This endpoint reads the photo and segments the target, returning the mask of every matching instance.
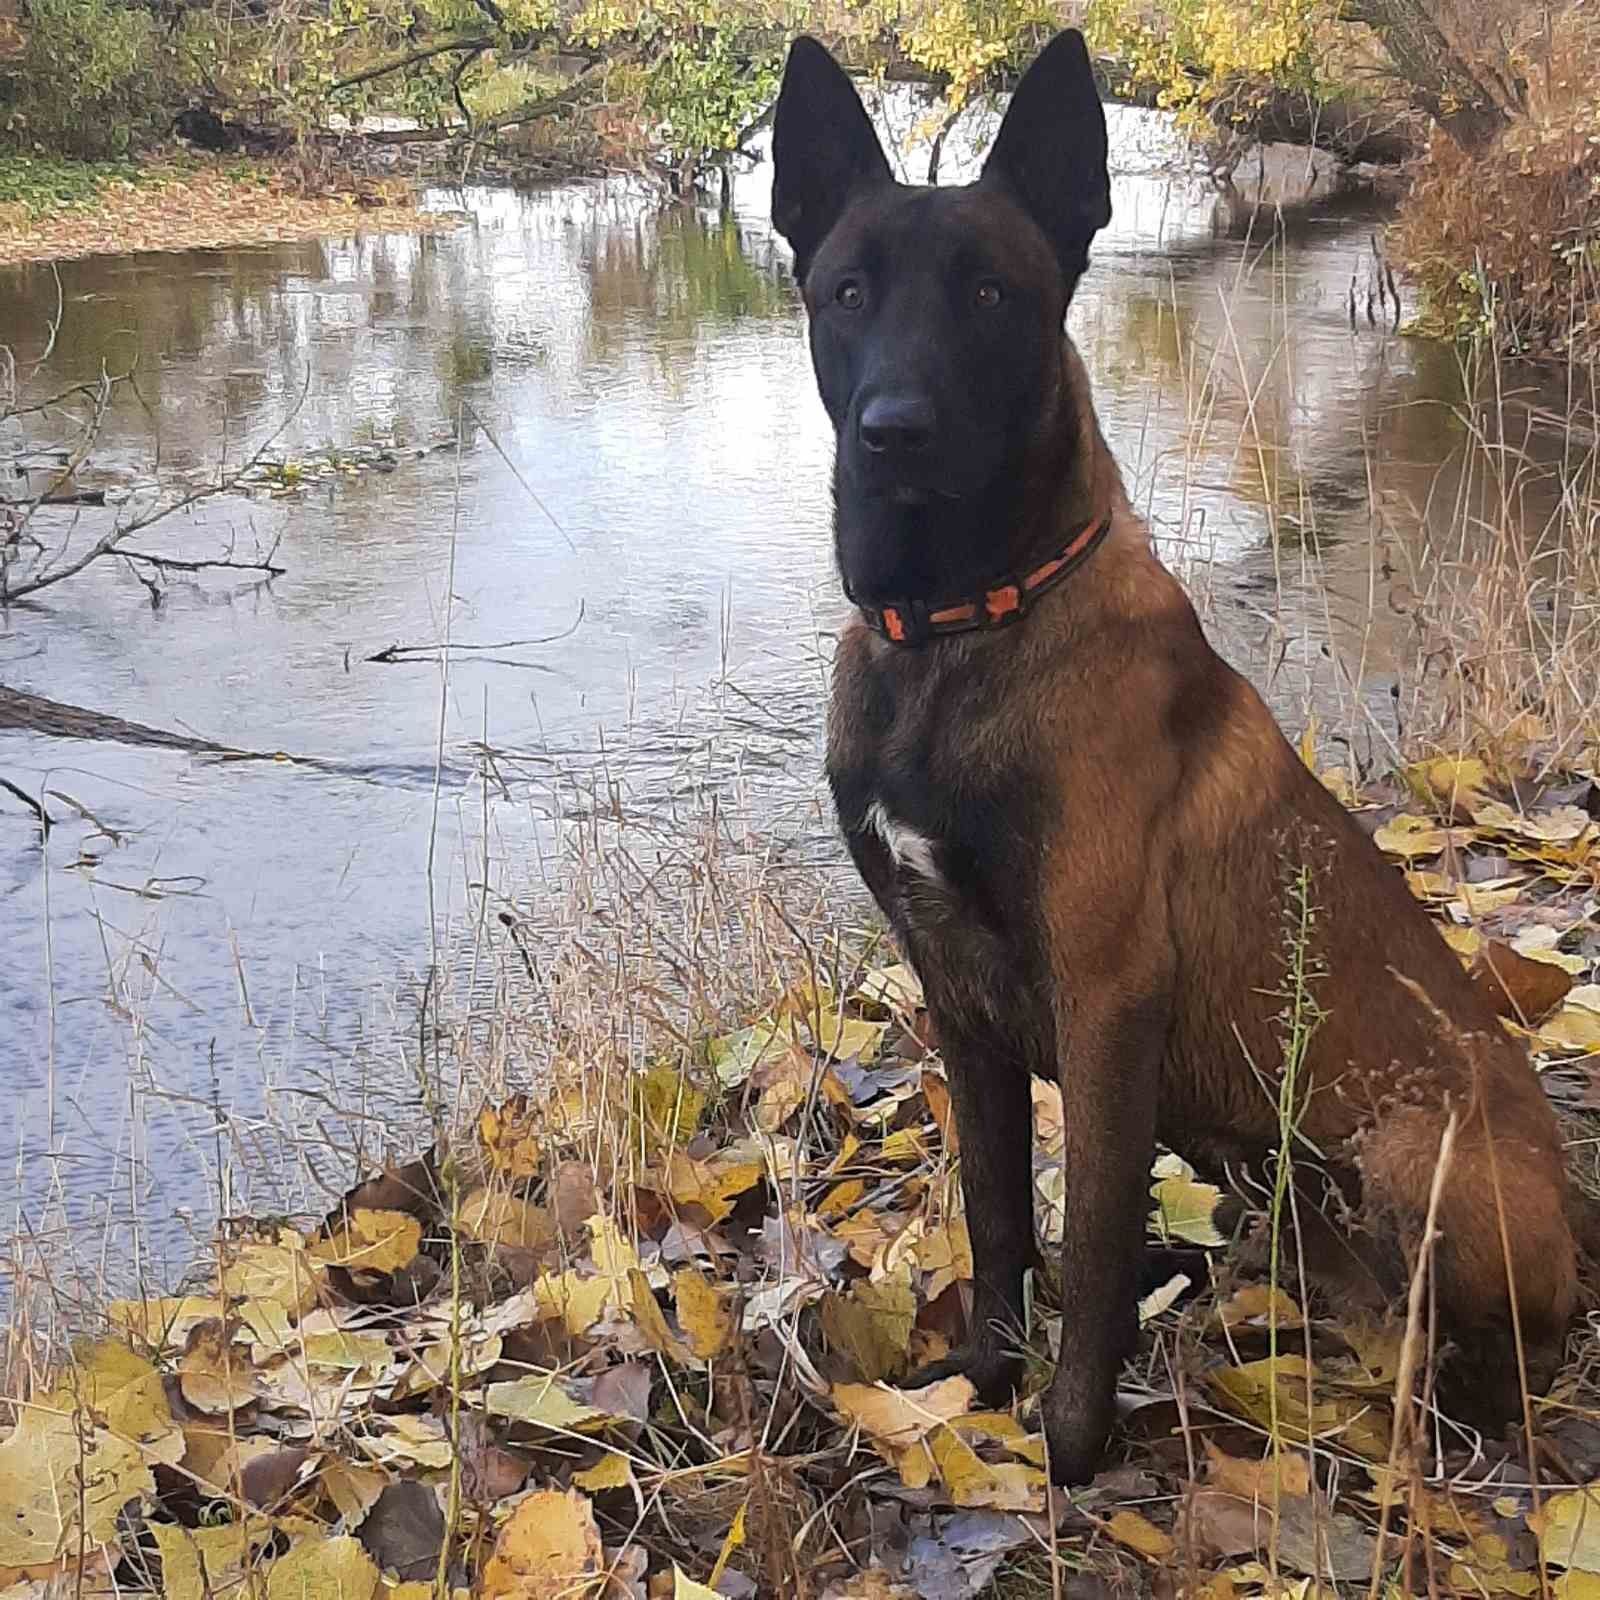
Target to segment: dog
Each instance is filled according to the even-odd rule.
[[[950,1083],[974,1273],[969,1342],[915,1381],[964,1371],[986,1403],[1004,1404],[1020,1378],[1025,1272],[1038,1261],[1032,1204],[1030,1073],[1061,1083],[1067,1166],[1060,1359],[1041,1405],[1051,1476],[1069,1485],[1092,1477],[1113,1426],[1116,1376],[1132,1345],[1152,1157],[1158,1140],[1210,1174],[1270,1170],[1287,1110],[1296,1180],[1321,1206],[1299,1206],[1312,1275],[1377,1304],[1398,1294],[1419,1248],[1446,1124],[1458,1126],[1438,1198],[1432,1287],[1451,1349],[1444,1368],[1463,1414],[1503,1424],[1555,1373],[1576,1299],[1576,1263],[1558,1126],[1531,1065],[1392,868],[1294,752],[1256,691],[1209,647],[1187,595],[1155,556],[1098,426],[1083,364],[1064,328],[1069,303],[1111,209],[1104,117],[1082,35],[1064,31],[1022,76],[976,183],[934,189],[897,183],[849,77],[814,39],[792,43],[775,112],[772,221],[793,249],[820,396],[836,433],[834,546],[853,617],[838,642],[829,713],[827,777],[849,852],[922,981]]]

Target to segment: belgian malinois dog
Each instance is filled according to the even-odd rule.
[[[1443,1179],[1432,1273],[1455,1395],[1474,1420],[1509,1421],[1559,1364],[1577,1285],[1559,1130],[1533,1069],[1392,868],[1292,750],[1257,693],[1211,650],[1182,587],[1157,560],[1098,427],[1082,362],[1064,331],[1066,309],[1110,208],[1105,121],[1080,33],[1058,35],[1021,80],[976,183],[939,189],[897,183],[848,76],[815,40],[793,43],[776,109],[773,222],[793,247],[820,394],[837,434],[835,550],[855,616],[838,642],[826,771],[850,853],[919,974],[949,1074],[975,1275],[970,1342],[925,1378],[963,1370],[992,1404],[1016,1387],[1026,1269],[1035,1262],[1029,1073],[1058,1078],[1065,1102],[1067,1186],[1060,1359],[1042,1408],[1052,1473],[1062,1483],[1092,1476],[1113,1422],[1115,1377],[1132,1341],[1155,1141],[1213,1174],[1271,1166],[1287,1063],[1294,1063],[1295,1170],[1322,1204],[1301,1207],[1312,1268],[1340,1290],[1393,1297],[1417,1252],[1446,1123],[1457,1118],[1454,1158]],[[1287,945],[1300,922],[1299,946],[1318,1020],[1298,1045],[1285,1036]]]

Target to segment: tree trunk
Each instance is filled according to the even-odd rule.
[[[1474,149],[1488,142],[1507,125],[1519,105],[1519,92],[1501,74],[1480,59],[1473,59],[1452,40],[1439,18],[1440,0],[1346,0],[1343,13],[1346,20],[1364,23],[1378,35],[1416,104],[1465,149]]]

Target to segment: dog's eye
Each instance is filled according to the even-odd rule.
[[[1000,284],[992,280],[986,280],[978,284],[974,292],[974,303],[980,309],[992,309],[998,306],[1004,297]]]
[[[846,279],[837,286],[835,296],[836,302],[846,310],[859,310],[864,303],[864,292],[860,284],[855,279]]]

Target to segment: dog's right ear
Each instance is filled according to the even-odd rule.
[[[803,282],[814,253],[853,196],[863,188],[892,182],[892,173],[867,114],[849,78],[826,48],[810,37],[800,35],[790,48],[774,116],[772,217],[775,226],[794,250],[796,276]]]

